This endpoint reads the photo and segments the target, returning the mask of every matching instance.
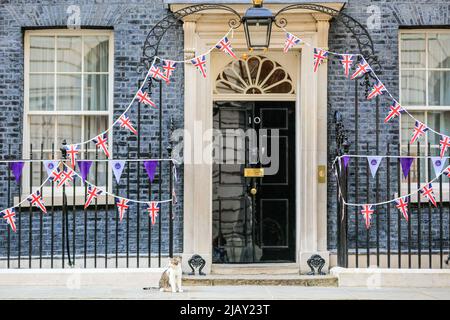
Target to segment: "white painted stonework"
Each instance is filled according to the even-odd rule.
[[[296,100],[296,106],[296,236],[297,264],[300,272],[304,273],[310,271],[305,261],[313,254],[319,253],[327,261],[325,271],[328,267],[329,255],[327,249],[327,194],[326,183],[318,183],[317,172],[318,165],[327,165],[327,87],[318,83],[326,83],[327,75],[327,63],[323,63],[316,75],[313,71],[313,48],[302,44],[292,49],[290,54],[283,58],[282,51],[285,38],[285,32],[273,25],[270,50],[261,54],[266,55],[282,64],[288,64],[289,71],[296,82],[296,95],[292,97],[276,97],[281,100]],[[186,261],[194,254],[200,254],[206,261],[205,273],[209,273],[211,269],[212,253],[212,166],[202,161],[203,147],[193,141],[185,141],[185,150],[190,146],[193,151],[189,158],[199,161],[193,164],[184,164],[184,236],[183,263],[185,271],[190,271]],[[212,89],[217,75],[231,58],[220,52],[207,56],[208,79],[203,79],[193,65],[185,64],[185,92],[184,103],[185,129],[194,137],[212,128],[213,93]],[[219,10],[209,10],[184,18],[184,36],[185,58],[191,58],[206,51],[218,41],[229,29],[228,22],[233,16],[227,12]],[[328,48],[329,16],[303,10],[291,11],[284,16],[288,21],[287,29],[313,45]],[[243,28],[234,31],[231,41],[234,50],[241,54],[247,51]],[[230,5],[242,15],[249,5]],[[275,12],[284,6],[283,4],[265,6]],[[170,10],[175,11],[187,5],[172,4]],[[343,4],[326,3],[327,6],[340,9]],[[201,129],[194,125],[197,121],[203,125]]]

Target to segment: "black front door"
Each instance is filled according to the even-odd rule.
[[[295,102],[216,102],[214,106],[214,147],[213,184],[213,263],[287,262],[295,261]]]

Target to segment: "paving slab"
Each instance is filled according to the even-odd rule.
[[[378,289],[368,288],[309,287],[297,286],[199,286],[185,287],[184,293],[171,293],[161,292],[156,289],[143,290],[143,288],[86,287],[75,288],[55,287],[44,286],[46,287],[15,286],[13,287],[0,287],[0,300],[17,299],[61,299],[65,300],[78,299],[88,300],[93,299],[117,299],[124,300],[128,299],[177,300],[194,300],[198,299],[207,300],[234,300],[238,299],[255,300],[272,300],[276,299],[303,300],[369,300],[373,299],[380,300],[450,300],[450,290],[439,288],[382,288]]]

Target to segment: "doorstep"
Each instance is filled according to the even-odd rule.
[[[377,288],[387,287],[396,288],[406,287],[417,288],[450,288],[450,269],[398,269],[376,268],[347,268],[335,267],[330,270],[330,275],[334,276],[338,278],[339,287],[354,287]]]
[[[328,275],[316,276],[283,274],[266,275],[266,274],[253,275],[245,274],[221,275],[212,274],[211,275],[201,276],[184,276],[183,281],[183,285],[188,286],[229,286],[252,285],[281,286],[294,286],[317,287],[337,287],[338,283],[338,277]]]
[[[264,274],[271,275],[288,275],[286,274],[295,275],[299,275],[299,265],[295,263],[255,263],[251,264],[212,264],[211,269],[211,274],[216,275],[260,275]]]

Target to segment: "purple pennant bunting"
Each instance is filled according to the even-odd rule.
[[[155,175],[156,169],[158,165],[158,161],[152,160],[148,160],[150,161],[144,161],[143,163],[148,175],[150,182],[151,183],[152,183]]]
[[[112,160],[111,162],[111,166],[115,177],[118,184],[119,182],[120,184],[120,178],[125,166],[125,161],[123,160]]]
[[[406,179],[408,175],[412,164],[414,160],[414,158],[407,157],[403,157],[399,159],[402,167],[403,174],[405,178]]]
[[[17,161],[19,162],[14,162],[10,164],[10,168],[13,173],[15,177],[16,183],[18,183],[20,182],[20,178],[22,174],[22,171],[24,166],[24,162],[22,161]]]
[[[77,162],[80,172],[80,174],[83,180],[83,184],[87,178],[92,162],[91,160],[78,160]]]
[[[369,165],[370,170],[373,178],[375,178],[375,176],[379,167],[380,164],[383,157],[381,156],[369,156],[371,157],[367,157],[367,158]]]
[[[348,156],[342,156],[342,162],[344,166],[345,170],[346,169],[350,160],[350,157]]]

